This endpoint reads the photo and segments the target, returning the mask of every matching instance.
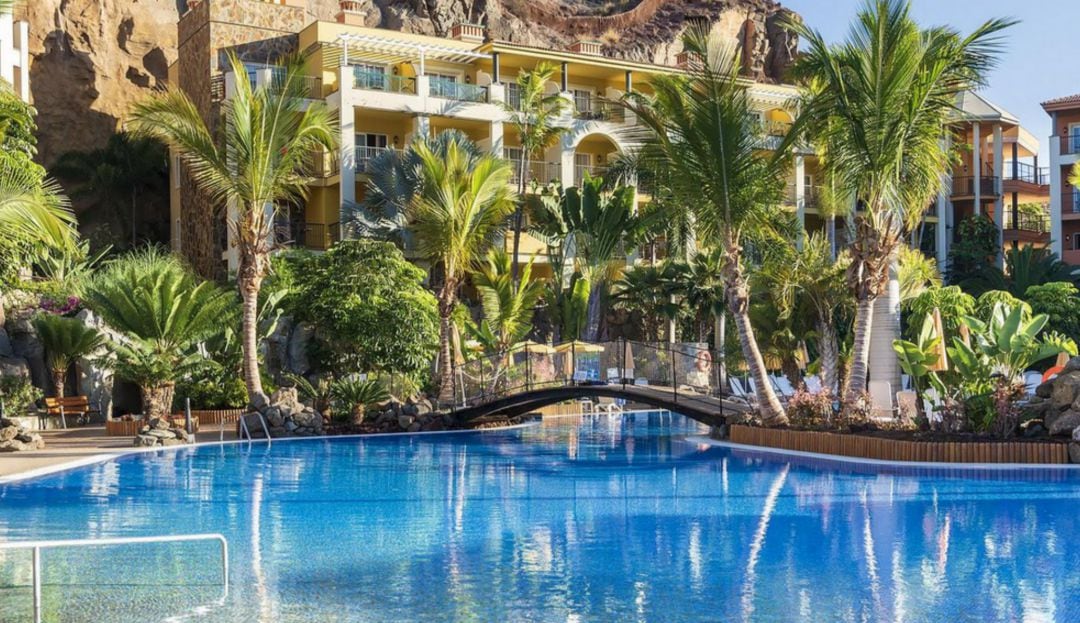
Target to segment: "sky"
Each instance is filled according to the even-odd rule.
[[[1039,104],[1048,99],[1080,93],[1080,47],[1076,43],[1080,28],[1080,0],[912,0],[913,16],[923,26],[948,24],[966,34],[988,19],[999,17],[1019,19],[1020,23],[1005,31],[1006,47],[998,66],[989,77],[989,85],[980,92],[986,98],[1017,116],[1024,127],[1041,140],[1041,156],[1048,158],[1049,118]],[[802,15],[805,21],[831,42],[840,41],[846,37],[852,18],[864,0],[779,0],[782,5]]]

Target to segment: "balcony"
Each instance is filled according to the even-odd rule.
[[[320,223],[310,223],[302,221],[280,222],[275,225],[275,234],[276,240],[279,245],[305,248],[313,250],[327,250],[340,239],[341,228],[339,223],[326,224]]]
[[[526,187],[532,184],[545,185],[552,182],[561,182],[561,166],[558,162],[528,161],[526,164]],[[519,182],[521,173],[521,161],[517,159],[511,159],[510,162],[513,168],[514,175],[511,181],[511,185],[517,186]]]
[[[1080,154],[1080,133],[1068,136],[1061,136],[1059,138],[1061,145],[1060,153],[1064,155],[1071,155]]]
[[[1017,214],[1014,222],[1012,210],[1006,209],[1004,227],[1005,230],[1013,230],[1043,234],[1050,232],[1050,221],[1049,214],[1043,213],[1038,214],[1034,213],[1026,213],[1022,212]]]
[[[357,89],[409,94],[417,94],[415,78],[411,77],[397,76],[377,71],[366,70],[361,67],[353,67],[353,87]]]
[[[620,106],[609,101],[598,98],[575,98],[574,103],[575,110],[574,117],[579,120],[598,121],[606,121],[620,123],[625,122],[625,110]]]
[[[480,103],[488,101],[488,87],[468,84],[436,76],[432,76],[430,80],[429,94],[433,97],[437,97],[459,101]]]
[[[770,120],[764,121],[764,131],[767,136],[780,137],[785,137],[792,128],[793,124],[789,122]]]
[[[1080,214],[1080,191],[1074,190],[1063,192],[1062,201],[1062,211],[1063,215],[1073,215]]]
[[[392,150],[392,148],[382,147],[357,146],[355,149],[355,171],[358,173],[369,173],[371,170],[371,164],[376,158],[384,153]]]
[[[952,178],[952,197],[974,197],[976,189],[976,178],[972,176],[964,176]],[[979,195],[984,198],[997,196],[997,177],[993,176],[983,176],[979,178]]]
[[[1021,182],[1034,185],[1049,185],[1049,167],[1036,167],[1031,164],[1020,162],[1007,161],[1004,163],[1005,179],[1006,182],[1012,181]]]

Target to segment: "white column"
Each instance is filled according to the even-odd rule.
[[[805,189],[805,163],[803,155],[796,155],[794,164],[795,186],[795,202],[798,222],[801,230],[797,233],[796,245],[798,250],[802,250],[804,241],[805,223],[806,218],[805,211],[806,207],[805,202],[806,187]]]
[[[19,79],[17,83],[20,98],[25,102],[30,102],[29,57],[29,21],[23,20],[15,24],[16,33],[17,55],[18,68],[17,72]]]
[[[563,134],[561,139],[559,152],[560,176],[563,187],[566,188],[576,185],[574,159],[575,148],[573,135],[569,132]]]
[[[505,88],[504,84],[490,83],[486,86],[488,87],[489,102],[498,104],[505,102]]]
[[[340,176],[339,209],[343,214],[345,206],[356,202],[356,152],[355,107],[353,103],[353,76],[351,68],[343,65],[339,70],[338,81],[339,89],[336,94],[339,98],[339,123],[340,127],[339,144],[339,164]]]
[[[10,84],[14,84],[14,75],[15,55],[14,40],[13,19],[12,14],[9,13],[0,15],[0,78],[2,78]]]
[[[1063,191],[1061,159],[1061,140],[1057,137],[1056,124],[1057,118],[1055,113],[1051,113],[1052,133],[1049,141],[1050,155],[1050,193],[1049,197],[1051,250],[1058,254],[1059,258],[1063,258],[1064,243],[1062,222],[1064,209],[1063,203],[1064,199],[1062,195]]]
[[[1003,252],[1004,244],[1003,237],[1004,215],[1003,168],[1003,149],[1002,128],[1000,124],[994,124],[993,129],[993,164],[994,180],[996,198],[994,206],[994,221],[997,231],[999,250],[996,259],[997,267],[1004,267],[1004,256]]]
[[[948,224],[948,198],[943,190],[937,196],[935,211],[938,220],[935,231],[936,241],[936,258],[939,270],[942,274],[947,271]],[[945,181],[945,188],[949,187],[951,183],[951,177],[946,176]]]
[[[974,215],[981,215],[981,176],[982,154],[982,145],[980,124],[976,121],[973,125],[973,148],[972,152],[973,156]]]
[[[502,157],[504,145],[504,127],[502,121],[495,121],[490,124],[489,134],[490,138],[490,152],[498,157]]]

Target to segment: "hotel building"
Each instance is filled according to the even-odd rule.
[[[364,27],[351,2],[344,0],[336,22],[309,21],[302,0],[194,0],[179,22],[179,57],[170,70],[170,82],[186,90],[209,122],[214,123],[220,103],[231,96],[239,79],[257,86],[270,83],[278,69],[271,63],[284,52],[300,50],[308,54],[309,93],[338,113],[340,120],[340,154],[322,156],[305,206],[293,206],[280,224],[282,240],[320,251],[341,237],[343,217],[350,204],[363,200],[370,163],[381,151],[406,147],[414,138],[452,129],[462,131],[482,147],[525,167],[532,181],[578,185],[585,174],[600,175],[616,155],[627,150],[625,129],[637,122],[633,114],[609,103],[632,91],[649,93],[649,77],[683,69],[604,57],[599,42],[578,41],[565,50],[541,49],[488,39],[481,25],[459,24],[447,39]],[[911,241],[944,262],[955,224],[967,214],[986,214],[995,220],[1004,242],[1043,242],[1049,227],[1030,214],[1029,202],[1045,204],[1045,181],[1037,162],[1037,144],[1012,116],[973,94],[965,94],[953,134],[968,145],[956,169],[944,181],[940,196]],[[560,122],[567,130],[556,145],[525,163],[507,106],[517,102],[516,77],[545,61],[558,68],[550,89],[570,104]],[[201,268],[236,268],[223,219],[206,205],[174,159],[171,208],[173,247],[186,253]],[[783,208],[793,211],[809,230],[826,226],[818,207],[819,162],[813,151],[801,146],[794,152]],[[798,92],[793,86],[745,82],[767,135],[761,148],[776,149],[794,120],[790,106]],[[246,75],[231,75],[223,56],[231,49],[246,63]],[[544,246],[525,235],[522,242],[523,255],[537,254],[542,266]],[[638,201],[650,200],[645,188],[639,190]]]

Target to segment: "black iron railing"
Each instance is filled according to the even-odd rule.
[[[1005,179],[1007,180],[1024,182],[1039,185],[1049,185],[1049,167],[1036,167],[1032,164],[1020,162],[1005,161],[1004,165]]]
[[[976,189],[976,178],[972,176],[963,176],[952,178],[952,196],[974,196]],[[984,197],[996,195],[997,191],[997,182],[998,178],[994,176],[981,176],[978,180],[978,184],[979,194]]]

